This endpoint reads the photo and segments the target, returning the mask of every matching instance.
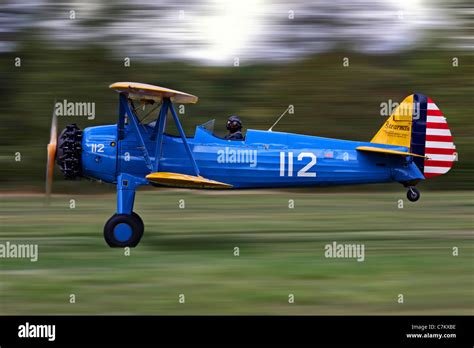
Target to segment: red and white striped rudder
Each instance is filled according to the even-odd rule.
[[[424,177],[429,178],[445,174],[450,170],[455,160],[457,160],[456,146],[454,144],[452,135],[447,123],[446,119],[435,103],[428,97],[427,104],[425,152],[425,156],[427,157],[424,161]]]

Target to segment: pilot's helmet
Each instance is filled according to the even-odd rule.
[[[238,116],[233,115],[228,118],[228,119],[226,127],[227,129],[228,130],[233,133],[242,129],[242,125],[241,121]]]

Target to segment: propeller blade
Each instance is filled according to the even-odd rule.
[[[54,170],[54,165],[56,157],[57,136],[57,117],[54,108],[53,112],[50,135],[50,141],[47,147],[47,157],[46,180],[46,198],[49,199],[51,194],[53,178]]]

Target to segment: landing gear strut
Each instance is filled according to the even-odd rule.
[[[409,187],[408,188],[407,195],[407,199],[412,202],[414,202],[418,201],[421,195],[419,191],[419,190],[412,186],[411,186]]]
[[[104,227],[104,238],[107,244],[111,247],[136,247],[143,235],[144,229],[144,224],[139,215],[133,212],[133,208],[135,196],[135,191],[138,186],[147,184],[146,179],[123,173],[117,176],[117,212],[107,222]]]

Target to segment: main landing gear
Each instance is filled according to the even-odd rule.
[[[412,202],[414,202],[418,201],[421,195],[418,189],[417,189],[413,186],[409,186],[408,188],[407,195],[407,199]]]
[[[143,235],[144,231],[144,224],[139,215],[133,212],[133,208],[135,196],[135,191],[138,186],[147,184],[146,179],[126,174],[120,174],[117,178],[117,211],[106,223],[104,227],[104,238],[107,244],[111,247],[133,247],[137,246]]]

